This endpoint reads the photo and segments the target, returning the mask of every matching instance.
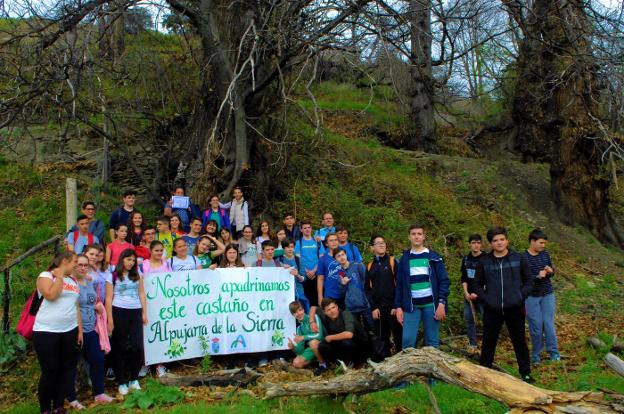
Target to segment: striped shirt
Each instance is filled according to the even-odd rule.
[[[547,266],[553,267],[551,258],[547,250],[543,250],[536,255],[533,255],[527,251],[523,252],[529,265],[534,283],[534,287],[530,294],[530,296],[538,297],[553,293],[554,291],[551,281],[552,274],[547,275],[545,278],[538,278],[539,272],[543,270]]]
[[[412,302],[415,307],[424,307],[433,304],[433,294],[430,280],[429,267],[429,250],[426,249],[419,253],[412,251],[411,254],[412,256],[409,260],[410,274],[409,278]]]

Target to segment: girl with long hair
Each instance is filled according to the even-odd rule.
[[[114,351],[114,368],[119,392],[122,396],[128,394],[128,390],[141,390],[138,380],[138,375],[143,359],[143,325],[147,325],[146,299],[143,280],[138,271],[136,253],[131,249],[126,249],[121,253],[116,267],[106,285],[106,298],[105,302],[108,319],[108,330],[112,337],[112,347]]]
[[[88,364],[94,399],[96,403],[109,403],[113,401],[113,398],[104,393],[104,353],[101,348],[99,336],[95,329],[96,321],[96,311],[97,295],[93,281],[89,280],[90,260],[86,255],[79,255],[74,274],[79,290],[79,306],[82,323],[83,343],[79,352]],[[71,381],[68,388],[67,397],[70,406],[75,409],[81,410],[86,408],[77,399],[76,395],[75,382],[77,368],[74,366],[71,375]],[[100,312],[104,311],[100,303]]]

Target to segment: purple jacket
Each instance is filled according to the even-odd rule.
[[[221,228],[225,228],[231,231],[231,225],[229,215],[227,210],[223,208],[219,208],[218,210],[221,222],[218,230],[219,232]],[[204,230],[207,224],[210,219],[210,215],[213,209],[209,208],[203,211],[202,218],[202,229]]]

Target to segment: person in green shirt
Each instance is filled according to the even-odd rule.
[[[201,264],[202,268],[216,268],[219,261],[219,257],[225,252],[225,246],[218,239],[210,235],[202,235],[194,248],[193,255],[197,256]]]
[[[165,257],[169,258],[173,257],[173,242],[174,238],[170,230],[170,218],[167,216],[162,216],[157,219],[157,231],[156,240],[160,241],[163,245],[166,253]]]
[[[323,337],[323,326],[317,314],[311,322],[309,317],[305,312],[302,304],[298,301],[294,301],[289,304],[289,309],[291,313],[300,324],[297,328],[296,335],[293,339],[288,338],[288,346],[297,356],[293,361],[294,368],[303,368],[310,364],[315,358],[319,361],[319,366],[315,372],[316,376],[328,370],[323,358],[318,351],[318,346]]]

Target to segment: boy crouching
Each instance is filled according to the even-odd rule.
[[[319,342],[324,339],[323,332],[323,327],[318,315],[315,315],[313,320],[311,321],[309,316],[305,312],[302,304],[298,301],[294,301],[289,304],[289,310],[298,322],[299,326],[297,328],[295,339],[288,338],[288,346],[297,356],[292,363],[295,368],[303,368],[307,366],[316,358],[319,363],[317,376],[327,369],[323,359],[318,350]]]

